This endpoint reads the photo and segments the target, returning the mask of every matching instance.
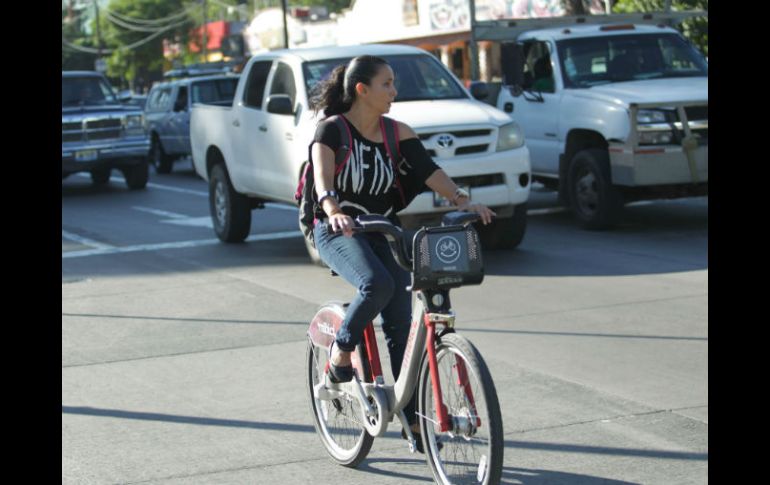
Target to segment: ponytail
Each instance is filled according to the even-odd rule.
[[[327,79],[319,83],[313,91],[315,94],[311,96],[310,105],[316,114],[321,110],[326,117],[346,112],[351,108],[354,98],[344,92],[344,84],[346,65],[340,65],[335,68]]]
[[[356,97],[355,85],[359,82],[369,85],[372,79],[376,74],[381,65],[388,65],[387,61],[381,58],[373,56],[360,56],[351,60],[349,64],[337,66],[326,80],[320,82],[311,92],[310,105],[316,115],[321,110],[326,117],[346,112],[350,109]]]

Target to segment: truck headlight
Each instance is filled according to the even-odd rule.
[[[515,122],[511,122],[511,123],[504,125],[499,128],[498,141],[496,151],[503,151],[518,148],[524,145],[524,135],[519,125]]]
[[[643,109],[637,112],[638,143],[641,145],[655,145],[672,144],[674,137],[671,122],[665,110]]]
[[[642,109],[637,112],[637,122],[640,124],[663,123],[667,122],[666,115],[665,111],[657,110],[650,110]]]
[[[671,144],[673,140],[673,134],[671,130],[657,130],[655,131],[640,131],[638,140],[640,145],[652,145]]]
[[[138,115],[127,115],[124,122],[125,131],[127,135],[144,135],[146,130],[144,117],[142,113]]]

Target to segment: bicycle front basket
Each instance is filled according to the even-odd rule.
[[[471,223],[464,226],[457,225],[427,228],[422,228],[415,234],[413,242],[413,271],[412,284],[413,290],[436,289],[445,289],[458,287],[466,285],[476,285],[482,283],[484,276],[481,249],[478,235]]]

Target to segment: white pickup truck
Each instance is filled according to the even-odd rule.
[[[514,248],[521,242],[526,226],[526,208],[531,184],[529,154],[519,127],[505,113],[473,98],[447,68],[426,51],[407,46],[383,45],[354,46],[272,51],[252,57],[240,77],[232,107],[193,105],[190,130],[193,162],[197,173],[209,182],[211,211],[215,233],[223,242],[241,242],[250,231],[252,209],[263,207],[265,200],[295,204],[294,194],[308,155],[308,146],[314,135],[318,119],[309,107],[309,94],[335,67],[358,55],[369,54],[387,59],[395,72],[398,95],[388,115],[412,127],[436,162],[460,185],[468,189],[472,199],[493,208],[498,215],[494,223],[479,229],[482,241],[487,247]],[[403,225],[408,228],[435,222],[450,208],[431,191],[419,195],[399,215]],[[318,260],[312,247],[307,247],[312,259]],[[476,97],[485,96],[485,92],[475,92]]]
[[[505,21],[481,21],[474,25],[475,40],[503,41],[501,52],[506,81],[498,93],[491,94],[488,102],[509,113],[523,128],[530,152],[533,180],[559,191],[560,200],[572,209],[587,229],[610,228],[620,220],[624,203],[636,200],[708,195],[708,65],[702,55],[675,29],[665,26],[663,22],[680,20],[698,13],[658,13]]]

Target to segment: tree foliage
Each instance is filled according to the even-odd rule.
[[[708,56],[708,19],[703,17],[699,17],[686,20],[677,27],[689,41],[698,48],[706,56]],[[663,11],[665,7],[665,0],[618,0],[613,9],[614,13],[648,12],[657,11]],[[673,11],[696,10],[703,10],[708,11],[708,0],[672,0],[671,5]]]

